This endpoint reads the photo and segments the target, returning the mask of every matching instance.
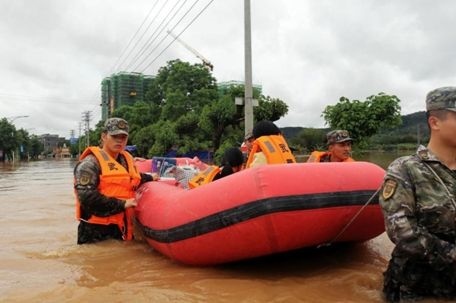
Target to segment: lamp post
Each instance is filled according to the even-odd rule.
[[[8,117],[5,119],[7,119],[9,123],[13,123],[16,119],[23,118],[27,118],[30,116],[26,115],[21,115],[19,116]]]
[[[26,115],[21,115],[17,116],[9,117],[6,118],[8,122],[12,124],[14,121],[20,118],[27,118],[30,116]],[[12,161],[14,164],[15,160],[15,150],[13,150],[12,153]],[[12,135],[14,135],[13,133]]]

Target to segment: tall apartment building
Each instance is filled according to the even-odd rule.
[[[102,110],[102,120],[105,120],[110,117],[113,111],[123,105],[133,105],[135,102],[144,101],[147,90],[154,76],[144,75],[140,73],[120,72],[103,79],[101,84],[102,96],[102,100],[101,104]]]

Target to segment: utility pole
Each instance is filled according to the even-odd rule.
[[[73,156],[72,152],[73,148],[73,146],[75,143],[75,131],[76,130],[72,129],[70,131],[70,143],[69,147],[70,149],[71,157]]]
[[[82,128],[82,124],[83,123],[79,122],[79,129],[78,144],[78,158],[80,157],[81,153],[81,144]]]
[[[252,71],[252,59],[251,36],[251,30],[250,7],[250,0],[244,0],[244,23],[245,27],[244,29],[245,33],[244,37],[245,47],[245,93],[244,97],[245,125],[245,135],[252,131],[253,127],[253,104]]]
[[[83,115],[83,120],[85,128],[86,142],[86,147],[89,147],[90,145],[90,125],[91,115],[91,111],[86,111],[82,113]]]

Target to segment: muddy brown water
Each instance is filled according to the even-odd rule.
[[[74,160],[46,160],[14,164],[0,164],[0,231],[2,242],[0,249],[0,302],[383,302],[381,291],[383,276],[393,246],[385,234],[362,244],[350,244],[306,249],[230,264],[212,267],[192,267],[179,264],[159,254],[142,241],[123,242],[117,241],[106,241],[98,244],[78,246],[76,242],[77,222],[74,218],[74,200],[72,184]]]

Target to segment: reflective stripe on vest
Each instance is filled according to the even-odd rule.
[[[127,161],[128,170],[110,156],[104,151],[98,147],[88,147],[80,157],[80,161],[90,154],[93,154],[97,159],[101,168],[100,182],[98,186],[100,193],[108,197],[113,197],[124,200],[135,197],[135,190],[140,183],[141,177],[134,163],[133,157],[128,152],[122,151],[121,153]],[[116,224],[122,233],[124,240],[131,240],[133,236],[133,224],[134,208],[128,208],[124,211],[117,214],[105,217],[99,217],[92,214],[89,219],[84,221],[89,223],[105,225]],[[78,220],[82,220],[81,215],[80,203],[76,194],[76,216]]]
[[[189,187],[192,189],[197,187],[211,182],[214,178],[221,170],[219,167],[215,166],[209,166],[203,171],[199,173],[189,181]]]
[[[254,154],[259,151],[263,152],[266,158],[268,164],[277,164],[296,163],[295,158],[291,152],[285,139],[282,135],[273,135],[269,136],[264,136],[257,138],[254,142],[247,161],[246,167],[249,167],[252,162],[254,158]]]

